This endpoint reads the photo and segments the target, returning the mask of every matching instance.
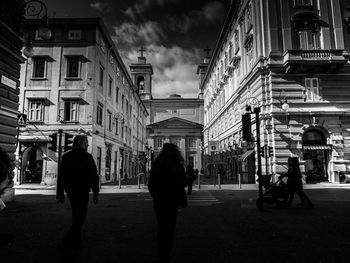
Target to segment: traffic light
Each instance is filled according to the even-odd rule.
[[[260,151],[261,157],[265,157],[265,146],[261,146],[263,147],[260,147]]]
[[[73,141],[73,135],[69,134],[70,133],[65,133],[64,146],[64,150],[65,152],[68,151],[72,149]]]
[[[272,157],[273,155],[273,147],[269,146],[268,147],[268,153],[269,157]]]
[[[250,113],[247,113],[242,115],[242,124],[243,140],[248,142],[252,141],[251,132],[251,120]]]
[[[57,133],[54,133],[48,136],[52,139],[51,140],[49,143],[49,145],[48,149],[50,149],[50,150],[55,152],[57,148]]]
[[[154,150],[151,150],[151,160],[153,163],[154,157]]]

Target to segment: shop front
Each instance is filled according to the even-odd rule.
[[[329,177],[329,173],[328,169],[332,147],[332,145],[327,144],[327,139],[325,133],[321,128],[315,127],[304,132],[302,139],[302,144],[303,157],[305,164],[305,173],[306,183],[315,183],[325,181],[330,181]]]

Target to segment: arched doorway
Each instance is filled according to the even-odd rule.
[[[43,153],[40,148],[34,147],[36,146],[30,146],[23,151],[22,164],[22,178],[21,183],[41,183],[42,181],[43,165]]]
[[[308,130],[304,132],[302,139],[303,147],[303,155],[305,162],[305,168],[306,182],[311,183],[324,181],[328,181],[328,175],[327,168],[329,160],[329,151],[331,150],[331,146],[327,144],[327,140],[325,134],[320,129],[314,128]]]

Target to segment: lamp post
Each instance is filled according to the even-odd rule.
[[[52,34],[51,30],[48,27],[48,23],[47,8],[45,4],[41,1],[39,0],[31,0],[27,2],[26,2],[23,7],[24,11],[23,21],[23,25],[25,25],[26,20],[29,18],[40,18],[40,16],[42,20],[42,24],[37,31],[37,37],[38,37],[44,40],[48,40],[51,38]],[[23,53],[27,58],[32,57],[33,57],[34,53],[32,45],[32,43],[30,35],[28,35],[27,38],[23,52]]]
[[[262,184],[261,163],[260,142],[260,108],[258,99],[254,97],[250,97],[247,102],[246,109],[247,113],[254,114],[255,114],[256,130],[256,144],[257,158],[258,164],[257,173],[258,179],[259,197],[257,201],[257,207],[261,210],[263,210],[263,193]],[[252,108],[253,106],[253,110],[252,112]]]

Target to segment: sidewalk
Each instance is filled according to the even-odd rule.
[[[147,191],[147,185],[140,184],[140,188],[136,185],[121,185],[121,186],[114,184],[103,184],[101,187],[101,193],[130,192],[138,192]],[[216,185],[200,184],[200,190],[258,190],[258,184],[240,184],[242,185],[234,184],[228,184]],[[350,189],[350,183],[338,183],[320,182],[322,183],[310,184],[303,184],[304,189],[320,189],[333,188]],[[22,184],[20,185],[14,185],[14,188],[20,190],[56,190],[56,185],[27,184]],[[198,185],[196,183],[193,187],[194,189],[198,189]]]

